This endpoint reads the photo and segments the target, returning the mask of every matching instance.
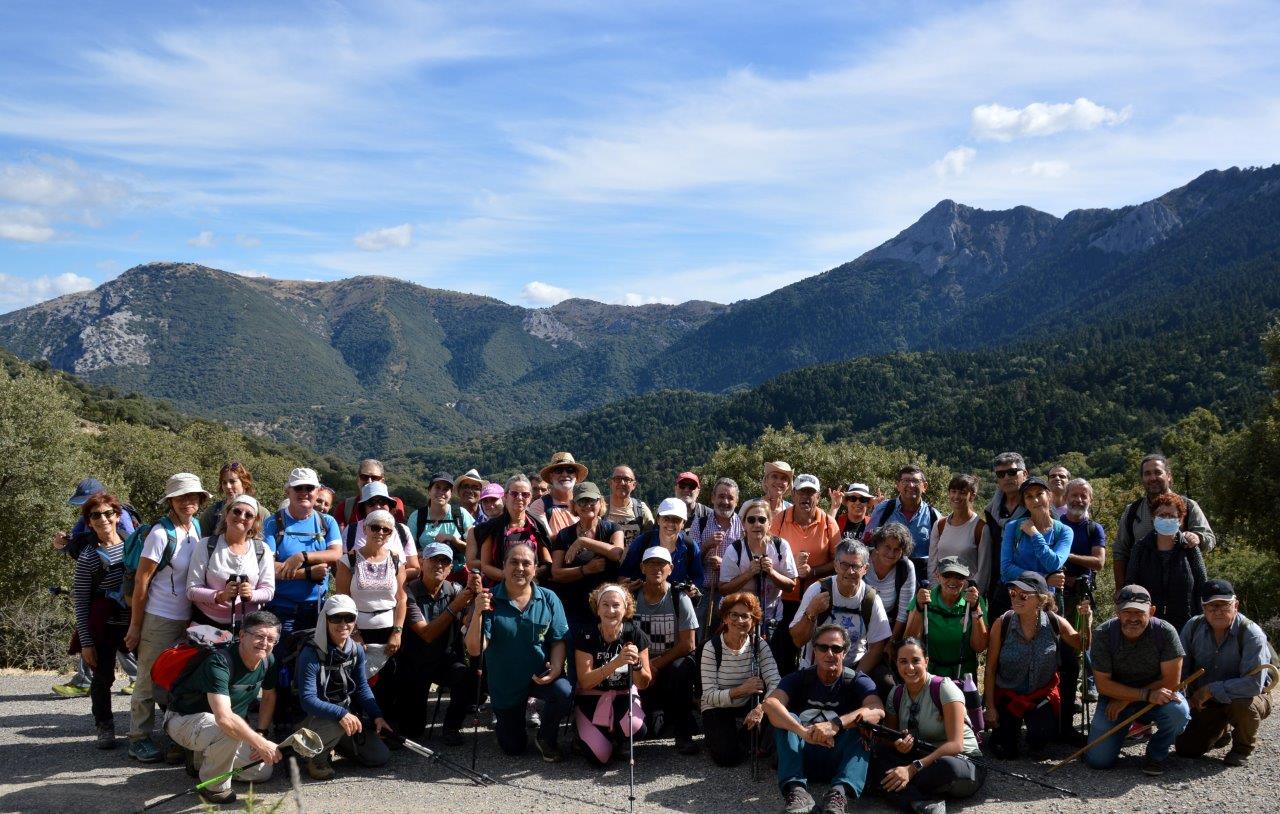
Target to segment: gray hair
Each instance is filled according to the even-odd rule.
[[[736,481],[728,477],[720,477],[715,482],[712,491],[714,495],[715,490],[722,486],[726,486],[730,487],[736,491],[739,491],[739,486]]]
[[[281,620],[274,614],[265,610],[257,610],[248,614],[243,621],[243,629],[247,631],[263,627],[272,627],[278,629],[282,627]]]
[[[884,541],[890,539],[897,539],[902,545],[904,557],[910,557],[915,545],[914,537],[906,526],[897,522],[889,522],[874,531],[870,540],[870,548],[875,549]],[[837,546],[837,553],[841,550]]]
[[[532,482],[529,477],[520,473],[511,476],[505,481],[504,488],[504,492],[509,492],[510,488],[513,484],[520,483],[529,484],[532,488]]]
[[[358,470],[364,469],[366,465],[375,467],[380,473],[385,473],[385,469],[384,465],[379,459],[367,458],[361,461],[358,466]]]
[[[836,547],[833,556],[837,557],[843,554],[859,557],[864,565],[869,562],[869,550],[867,546],[860,541],[850,538],[842,538]],[[891,524],[901,526],[901,524]]]
[[[1005,452],[996,456],[993,462],[992,469],[998,468],[1003,465],[1015,465],[1020,469],[1027,469],[1026,464],[1022,454],[1015,452]]]
[[[1065,488],[1065,493],[1069,494],[1073,487],[1080,487],[1084,488],[1092,500],[1093,494],[1093,488],[1088,480],[1082,477],[1075,477],[1068,481]]]
[[[750,510],[758,505],[764,508],[767,516],[772,517],[773,511],[767,500],[761,498],[758,498],[747,501],[741,508],[742,517],[745,517],[750,511]]]
[[[825,623],[817,628],[813,633],[811,640],[811,644],[816,642],[820,636],[830,632],[835,632],[840,634],[843,644],[846,649],[850,647],[852,643],[849,633],[843,625],[836,623]]]

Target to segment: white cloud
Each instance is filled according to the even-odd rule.
[[[947,152],[943,157],[932,165],[934,173],[940,178],[945,178],[949,176],[960,176],[966,171],[976,155],[976,150],[966,146],[961,146]]]
[[[1049,179],[1061,178],[1065,176],[1071,171],[1071,167],[1068,162],[1059,160],[1041,160],[1039,161],[1034,161],[1030,166],[1026,168],[1026,172],[1033,176]]]
[[[194,237],[187,241],[188,245],[193,247],[202,248],[211,247],[215,245],[215,240],[214,233],[208,230],[204,230]]]
[[[1131,115],[1131,106],[1116,111],[1082,97],[1071,103],[1051,103],[1036,102],[1021,108],[1009,108],[996,103],[974,107],[971,114],[973,132],[976,138],[1008,142],[1016,138],[1047,136],[1066,131],[1087,131],[1102,126],[1113,126],[1124,123]]]
[[[13,209],[0,210],[0,239],[22,242],[37,243],[46,242],[54,237],[55,231],[49,224],[44,214],[36,210],[28,208],[17,208]]]
[[[240,276],[252,278],[268,278],[271,276],[264,272],[254,269],[238,269],[231,272]]]
[[[256,236],[239,234],[235,238],[235,242],[240,246],[244,248],[256,248],[262,245],[262,240]]]
[[[55,277],[43,276],[29,279],[0,273],[0,313],[21,308],[48,299],[75,292],[92,289],[95,283],[89,278],[69,272],[66,272]]]
[[[412,244],[413,228],[411,224],[406,223],[396,226],[373,230],[360,234],[354,238],[355,245],[362,250],[370,252],[378,252],[396,248],[407,248]]]
[[[526,302],[535,306],[549,306],[571,297],[572,293],[567,289],[538,281],[532,281],[524,286],[521,290],[521,298]]]
[[[54,222],[74,222],[94,227],[101,226],[102,213],[119,207],[131,195],[128,186],[120,181],[83,169],[75,161],[47,156],[38,156],[26,162],[0,165],[0,202],[10,202],[19,206],[0,210],[0,239],[24,242],[46,242],[55,236]]]
[[[629,306],[638,306],[648,304],[674,304],[678,301],[670,297],[651,295],[644,295],[632,292],[628,292],[622,297],[621,304]]]

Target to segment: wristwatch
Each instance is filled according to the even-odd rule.
[[[403,626],[399,625],[393,625],[391,629],[395,633],[401,633],[403,630]]]
[[[923,771],[924,765],[921,760],[917,759],[912,761],[910,765],[915,769],[917,773]]]

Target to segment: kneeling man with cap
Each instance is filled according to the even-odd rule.
[[[1118,722],[1147,704],[1155,704],[1153,708],[1137,719],[1139,723],[1156,725],[1156,731],[1149,741],[1143,772],[1153,776],[1161,775],[1171,747],[1186,727],[1191,715],[1187,702],[1175,689],[1180,681],[1185,651],[1177,631],[1167,622],[1154,616],[1150,594],[1143,586],[1129,585],[1121,589],[1116,598],[1117,617],[1106,621],[1096,629],[1090,650],[1098,692],[1107,703],[1099,703],[1091,724],[1090,741],[1095,741]],[[1126,733],[1121,729],[1085,753],[1084,762],[1094,769],[1109,769],[1117,762]]]
[[[1180,756],[1199,757],[1230,739],[1231,749],[1222,759],[1227,766],[1244,766],[1256,745],[1259,725],[1271,712],[1269,693],[1280,679],[1270,661],[1269,645],[1261,628],[1242,614],[1232,584],[1225,580],[1217,579],[1204,583],[1201,593],[1204,613],[1189,620],[1181,632],[1181,640],[1187,655],[1182,668],[1184,676],[1203,666],[1205,674],[1190,686],[1191,722],[1177,739],[1175,749]]]

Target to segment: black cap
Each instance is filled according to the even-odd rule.
[[[1029,478],[1020,485],[1020,495],[1025,495],[1028,489],[1034,486],[1038,486],[1047,490],[1049,490],[1049,486],[1046,480],[1039,476],[1034,476]]]
[[[454,479],[451,474],[444,472],[436,472],[431,478],[428,483],[428,487],[437,482],[445,482],[452,488],[454,484]]]
[[[1047,594],[1051,592],[1044,576],[1037,572],[1031,571],[1023,571],[1017,579],[1013,580],[1010,584],[1026,592],[1030,592]]]
[[[1116,596],[1116,610],[1118,611],[1130,608],[1135,608],[1144,610],[1149,609],[1152,603],[1148,590],[1140,585],[1129,585],[1122,588]]]
[[[1233,585],[1228,581],[1224,579],[1214,579],[1203,583],[1200,593],[1201,602],[1207,603],[1213,601],[1219,601],[1235,599],[1236,595]]]

